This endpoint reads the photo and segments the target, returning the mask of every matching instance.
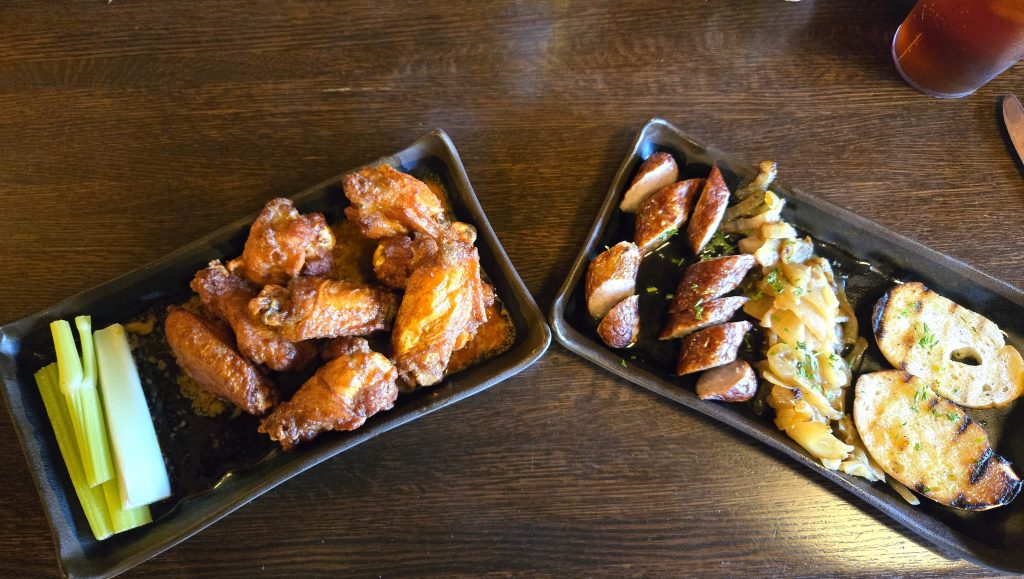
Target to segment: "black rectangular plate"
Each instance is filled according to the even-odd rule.
[[[442,181],[457,218],[476,226],[481,264],[513,319],[517,336],[509,351],[452,376],[440,385],[401,395],[392,410],[374,416],[355,432],[330,432],[291,453],[280,452],[262,438],[241,438],[244,444],[259,444],[255,460],[219,477],[213,489],[191,494],[154,510],[155,523],[99,542],[94,540],[69,479],[32,375],[54,357],[48,326],[51,321],[90,313],[96,327],[127,319],[137,313],[175,301],[182,301],[188,294],[188,284],[195,272],[212,259],[228,259],[239,255],[255,214],[241,219],[146,266],[66,300],[46,310],[0,327],[0,375],[3,381],[3,394],[56,540],[61,568],[70,577],[109,577],[126,570],[184,540],[286,480],[366,440],[481,391],[516,374],[537,360],[548,347],[551,335],[544,318],[491,229],[453,144],[442,130],[434,130],[405,149],[371,164],[386,163],[413,174],[427,173]],[[300,211],[325,211],[330,220],[345,204],[340,175],[290,197]],[[183,418],[212,429],[225,420],[200,419],[190,415]],[[255,433],[255,424],[242,415],[240,428]],[[169,468],[195,460],[168,456]],[[157,425],[162,444],[166,435],[158,418]],[[159,403],[148,390],[151,407]],[[185,449],[201,455],[201,448]]]
[[[682,178],[706,175],[711,164],[719,165],[731,190],[755,176],[757,168],[695,141],[661,118],[647,122],[620,168],[580,254],[553,304],[550,318],[556,339],[570,350],[629,381],[718,420],[762,442],[816,472],[869,503],[946,552],[989,567],[1024,573],[1024,498],[997,510],[970,513],[948,508],[923,498],[921,506],[910,506],[883,483],[874,483],[827,469],[747,404],[732,405],[699,400],[693,392],[694,378],[673,375],[678,342],[658,342],[655,337],[668,304],[663,295],[674,291],[683,270],[670,259],[685,256],[677,240],[643,261],[638,278],[641,314],[641,335],[637,345],[626,351],[609,350],[595,335],[596,322],[587,314],[583,278],[590,261],[607,246],[632,238],[632,218],[617,210],[620,199],[641,162],[656,151],[670,151],[680,163]],[[923,282],[932,289],[994,320],[1008,335],[1008,341],[1020,350],[1024,344],[1024,294],[1014,287],[827,202],[776,182],[771,188],[788,200],[783,216],[798,229],[814,237],[819,253],[848,264],[836,271],[848,275],[848,293],[862,332],[871,344],[860,373],[889,368],[870,335],[870,314],[875,301],[897,280]],[[1024,406],[1016,402],[1007,408],[969,411],[972,417],[985,425],[996,450],[1020,468],[1024,463]],[[658,292],[647,293],[644,289],[653,286]]]

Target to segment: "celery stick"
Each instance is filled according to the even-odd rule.
[[[117,476],[116,478],[100,485],[109,512],[114,534],[118,533],[147,524],[152,521],[150,510],[148,505],[126,509],[122,507]]]
[[[76,403],[82,419],[82,429],[85,436],[86,447],[80,447],[80,451],[89,456],[93,469],[93,475],[89,478],[91,485],[110,481],[114,476],[114,470],[107,433],[107,427],[97,385],[96,358],[94,347],[91,320],[90,316],[77,316],[75,320],[82,348],[82,365],[83,369],[82,380],[76,396]]]
[[[124,329],[119,323],[94,333],[100,380],[100,388],[106,412],[122,503],[127,508],[146,505],[170,496],[170,484],[151,416]]]
[[[90,487],[86,481],[81,458],[75,443],[69,412],[58,385],[59,375],[57,364],[51,364],[36,373],[35,378],[63,458],[78,498],[94,536],[98,540],[102,540],[113,534],[112,525],[103,492],[100,487]]]
[[[49,325],[54,342],[59,372],[59,382],[60,390],[64,396],[66,401],[64,405],[68,409],[77,451],[82,452],[81,460],[86,478],[91,487],[96,485],[91,475],[95,472],[91,463],[91,455],[84,451],[88,448],[85,432],[83,428],[84,421],[78,405],[74,399],[81,386],[83,372],[78,352],[69,323],[64,320],[56,320]]]

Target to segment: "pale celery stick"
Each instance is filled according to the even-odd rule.
[[[171,491],[168,476],[141,383],[124,329],[119,323],[94,333],[99,372],[101,393],[106,411],[122,503],[127,508],[146,505],[168,497]]]
[[[112,525],[102,487],[90,487],[86,480],[81,459],[72,430],[71,419],[65,400],[58,386],[59,374],[57,364],[51,364],[36,372],[35,378],[56,439],[78,499],[81,504],[92,533],[97,540],[103,540],[113,533]]]
[[[107,427],[97,385],[96,356],[94,349],[92,329],[90,316],[77,316],[75,320],[82,348],[81,356],[83,373],[81,383],[75,398],[81,415],[86,446],[79,451],[89,455],[94,470],[95,478],[90,478],[90,482],[96,484],[92,481],[106,482],[114,478],[114,471],[107,434]]]

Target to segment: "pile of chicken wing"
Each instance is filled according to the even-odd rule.
[[[324,431],[356,429],[375,413],[392,408],[400,389],[413,389],[439,383],[449,374],[508,348],[515,332],[491,285],[482,277],[474,227],[450,219],[444,194],[412,176],[385,165],[365,168],[344,177],[343,188],[350,203],[344,214],[364,238],[377,244],[371,260],[378,286],[342,279],[354,252],[337,238],[321,213],[300,214],[286,198],[269,201],[252,226],[241,256],[226,263],[215,261],[195,274],[190,286],[201,302],[202,308],[171,307],[165,323],[166,338],[182,370],[207,391],[262,419],[259,429],[288,451]],[[323,365],[285,402],[275,382],[276,373],[309,371],[316,360]],[[376,332],[390,332],[390,345],[375,353],[366,337]]]

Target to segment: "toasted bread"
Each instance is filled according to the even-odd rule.
[[[853,417],[858,432],[869,454],[887,474],[922,495],[944,505],[967,510],[985,510],[1005,505],[1014,499],[1020,490],[1021,482],[1005,459],[995,454],[983,429],[969,417],[961,407],[935,394],[925,380],[897,370],[862,375],[856,383]]]
[[[657,191],[676,182],[679,172],[678,166],[671,154],[664,152],[657,152],[650,156],[640,167],[630,186],[626,192],[620,205],[620,209],[627,213],[635,213],[641,205],[645,201]]]
[[[983,408],[1006,405],[1024,392],[1024,360],[1014,347],[1005,343],[1003,334],[997,325],[986,318],[935,293],[919,282],[898,285],[881,298],[875,307],[873,317],[874,333],[881,352],[893,366],[930,382],[938,393],[960,405],[972,408]]]
[[[635,292],[635,284],[642,256],[636,245],[630,242],[623,241],[608,249],[596,257],[589,266],[586,279],[585,294],[589,312],[594,318],[602,318],[617,304]]]

